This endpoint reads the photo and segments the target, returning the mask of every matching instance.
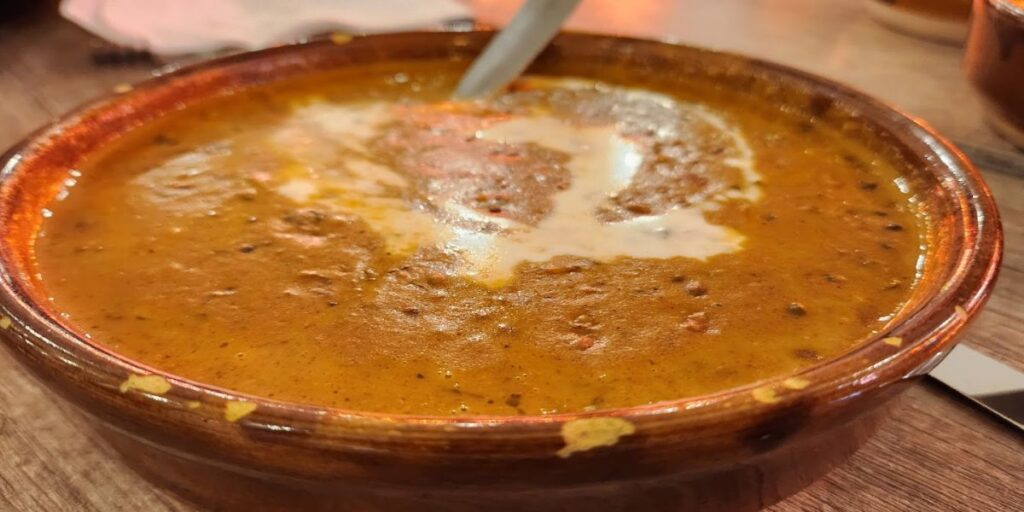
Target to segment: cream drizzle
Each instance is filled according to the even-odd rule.
[[[541,262],[560,255],[574,255],[600,261],[610,261],[619,257],[656,258],[687,257],[701,259],[738,250],[743,237],[729,228],[708,223],[698,208],[674,208],[663,214],[640,216],[618,222],[604,222],[597,217],[596,211],[603,202],[628,185],[643,159],[635,145],[617,134],[614,127],[577,127],[551,117],[516,118],[497,124],[477,135],[482,138],[507,144],[533,143],[569,154],[572,158],[568,165],[572,178],[571,187],[555,195],[553,209],[535,226],[517,226],[505,232],[491,235],[486,244],[481,244],[480,237],[471,237],[472,244],[460,248],[460,236],[447,245],[454,250],[464,249],[466,274],[483,282],[500,282],[508,279],[520,262]]]
[[[483,284],[499,285],[511,278],[517,265],[526,262],[543,262],[560,255],[572,255],[607,262],[621,257],[656,258],[686,257],[699,259],[740,250],[744,237],[728,227],[711,224],[704,218],[704,210],[714,209],[722,199],[759,199],[759,176],[753,166],[753,153],[740,131],[700,105],[687,105],[696,115],[733,139],[735,154],[722,162],[741,171],[747,186],[711,198],[697,207],[677,207],[661,214],[640,216],[617,222],[603,222],[596,214],[599,206],[627,186],[642,163],[644,154],[613,126],[579,126],[548,116],[517,117],[492,125],[475,136],[505,144],[535,144],[568,154],[571,186],[553,196],[553,209],[534,227],[451,202],[435,206],[447,212],[448,222],[394,194],[410,185],[402,175],[373,161],[364,151],[368,143],[395,114],[380,103],[345,106],[314,103],[297,109],[290,120],[270,139],[277,150],[295,161],[276,174],[274,190],[300,204],[317,204],[359,216],[384,238],[390,250],[403,254],[425,247],[441,248],[456,257],[458,273]],[[342,146],[345,158],[323,154],[316,138]],[[670,97],[636,90],[676,109],[682,106]]]

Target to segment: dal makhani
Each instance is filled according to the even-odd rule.
[[[458,63],[434,62],[383,65],[243,91],[172,115],[129,135],[81,168],[70,170],[64,188],[45,213],[35,249],[42,280],[66,322],[102,345],[154,367],[202,382],[271,398],[358,410],[421,414],[538,414],[629,406],[713,392],[796,370],[845,351],[882,328],[911,293],[922,254],[923,220],[894,158],[870,149],[801,113],[708,86],[670,90],[650,84],[529,76],[487,102],[446,101],[460,70]]]

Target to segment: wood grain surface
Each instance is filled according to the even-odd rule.
[[[570,28],[665,39],[743,53],[783,63],[851,84],[930,122],[953,139],[982,167],[999,203],[1006,232],[1006,254],[1001,279],[989,306],[966,334],[966,343],[1024,370],[1024,155],[993,135],[984,125],[978,106],[960,71],[961,48],[922,41],[890,31],[868,19],[859,2],[851,0],[792,0],[650,1],[588,0],[570,22]],[[936,383],[925,382],[906,393],[881,431],[851,461],[799,494],[769,509],[776,512],[805,511],[1024,511],[1024,436],[981,412]],[[130,471],[68,407],[45,392],[5,353],[0,351],[0,512],[123,511],[197,511],[193,507],[150,485]],[[27,15],[0,20],[0,147],[6,147],[62,112],[121,83],[142,79],[152,73],[153,64],[99,68],[91,62],[92,51],[103,46],[98,40],[56,16],[53,3],[44,2]],[[498,24],[508,19],[519,1],[475,0],[471,3],[481,21]]]

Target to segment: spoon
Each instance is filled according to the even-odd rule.
[[[526,0],[510,23],[493,38],[485,49],[476,59],[462,78],[453,95],[453,99],[463,100],[484,97],[495,93],[521,74],[553,37],[581,0]]]

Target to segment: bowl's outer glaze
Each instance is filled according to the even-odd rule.
[[[576,414],[497,417],[418,417],[347,411],[273,401],[192,382],[122,358],[80,336],[53,311],[32,265],[32,242],[44,208],[69,170],[90,154],[135,127],[185,106],[244,87],[327,69],[387,59],[472,58],[491,36],[485,33],[409,33],[355,38],[343,44],[321,41],[239,55],[164,74],[124,94],[92,103],[28,138],[4,157],[0,188],[0,335],[13,354],[48,386],[79,407],[134,467],[188,496],[219,509],[280,510],[636,510],[754,510],[794,492],[849,456],[871,433],[886,403],[911,381],[938,363],[992,290],[1002,250],[1002,235],[995,204],[980,176],[960,152],[922,123],[845,87],[794,70],[738,56],[649,41],[580,34],[561,34],[535,63],[533,70],[565,73],[615,67],[670,84],[695,79],[706,80],[796,108],[905,161],[910,182],[931,220],[924,274],[913,297],[882,334],[843,356],[798,373],[811,385],[798,391],[782,384],[789,375],[716,394],[644,406]],[[559,457],[564,424],[595,417],[616,417],[633,425],[637,431],[608,446]],[[121,392],[118,386],[131,374],[161,374],[173,385],[167,393]],[[255,403],[255,411],[234,423],[224,420],[224,405],[233,399]],[[752,390],[769,387],[779,396],[772,404],[755,400]],[[882,338],[901,337],[898,348]]]

